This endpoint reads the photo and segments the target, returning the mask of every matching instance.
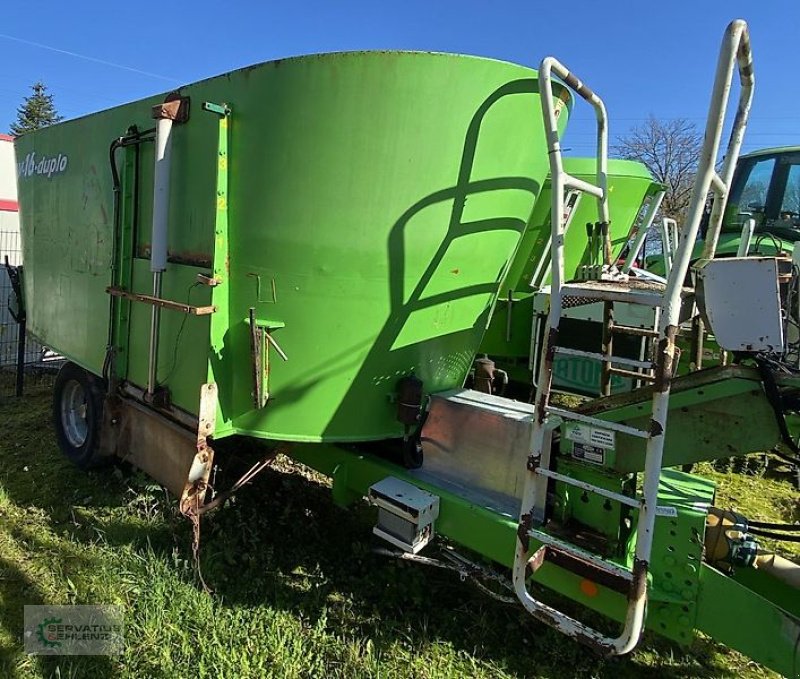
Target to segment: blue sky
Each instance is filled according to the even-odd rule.
[[[749,21],[756,61],[756,96],[744,150],[800,142],[800,0],[627,2],[610,0],[560,2],[451,0],[258,2],[179,2],[136,5],[109,2],[72,0],[68,2],[18,3],[0,22],[0,132],[5,132],[30,84],[40,79],[48,85],[63,116],[73,117],[257,62],[303,53],[358,49],[418,49],[478,54],[535,66],[546,54],[556,56],[604,97],[610,113],[612,139],[652,114],[660,118],[685,117],[703,126],[721,35],[728,21],[739,16]],[[590,155],[594,148],[591,110],[581,107],[576,112],[564,143],[574,155]],[[92,61],[35,46],[30,42],[91,57]]]

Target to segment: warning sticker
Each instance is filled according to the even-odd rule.
[[[582,424],[569,424],[566,428],[566,438],[576,443],[581,443],[600,448],[611,449],[615,449],[615,432],[610,430],[595,428]]]
[[[605,452],[603,448],[598,447],[587,444],[575,442],[573,446],[572,455],[574,458],[601,465],[604,464],[605,458]]]
[[[615,448],[615,433],[614,431],[595,428],[591,428],[590,441],[593,445],[611,449]]]

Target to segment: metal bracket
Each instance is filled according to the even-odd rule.
[[[201,387],[196,446],[197,451],[191,465],[181,498],[180,505],[180,512],[187,516],[196,515],[203,503],[214,459],[214,451],[208,441],[215,433],[218,396],[218,389],[216,383],[206,383]]]
[[[106,288],[106,292],[112,296],[119,297],[132,301],[139,302],[171,310],[197,316],[213,314],[217,310],[216,306],[211,305],[205,306],[196,306],[161,298],[160,297],[127,291],[116,287],[110,286]]]
[[[286,326],[283,322],[275,321],[261,321],[255,318],[255,307],[250,307],[248,321],[250,328],[251,351],[252,363],[253,385],[252,397],[255,408],[259,409],[265,406],[269,398],[268,384],[269,372],[269,346],[273,347],[283,361],[287,361],[288,357],[269,331]]]
[[[231,114],[231,109],[225,104],[217,104],[210,102],[203,102],[202,107],[203,111],[211,112],[221,116],[227,116]]]

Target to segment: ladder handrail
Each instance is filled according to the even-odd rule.
[[[679,245],[677,222],[673,218],[664,217],[662,220],[661,230],[662,252],[664,260],[665,272],[665,276],[668,277],[673,264],[673,256]]]
[[[581,81],[553,56],[542,59],[539,70],[540,96],[549,158],[551,181],[551,237],[553,245],[553,256],[552,287],[558,289],[562,285],[564,276],[563,239],[563,211],[564,189],[572,188],[594,196],[598,202],[598,215],[600,223],[609,224],[607,192],[608,136],[608,123],[606,109],[602,99]],[[560,142],[555,111],[552,78],[554,72],[565,84],[594,108],[597,124],[597,157],[596,184],[591,184],[567,173],[563,167]],[[610,255],[609,239],[606,234],[606,260]]]
[[[664,320],[673,323],[679,310],[674,310],[674,294],[682,284],[687,272],[709,190],[715,193],[714,205],[710,219],[702,256],[705,260],[713,258],[716,251],[722,219],[735,166],[737,162],[749,116],[755,83],[751,45],[747,23],[742,20],[734,20],[727,27],[720,51],[698,170],[695,180],[690,207],[687,216],[682,245],[675,257],[676,281],[667,292],[667,302]],[[737,69],[741,85],[736,113],[721,173],[717,173],[715,169],[734,73],[734,65]]]
[[[544,287],[544,282],[550,274],[552,264],[551,251],[552,239],[548,239],[546,243],[529,282],[530,288],[541,289]],[[568,199],[574,195],[575,201],[564,223],[564,236],[566,237],[580,203],[581,192],[575,190],[568,192],[565,198],[565,204],[569,204]]]
[[[720,175],[714,176],[714,185],[718,177],[724,188],[715,198],[703,252],[703,258],[713,258],[716,251],[723,216],[734,171],[740,152],[752,102],[755,83],[751,45],[747,24],[742,20],[736,20],[730,24],[721,53],[729,54],[726,66],[727,87],[730,88],[734,58],[737,63],[741,88],[736,115]],[[725,107],[719,113],[720,120],[724,119]],[[724,64],[719,64],[717,78]],[[717,158],[715,154],[711,163]]]
[[[606,109],[602,99],[553,57],[546,57],[541,63],[539,72],[542,109],[548,145],[552,186],[551,223],[552,254],[551,301],[547,325],[546,350],[551,357],[541,362],[534,425],[531,438],[531,451],[539,451],[549,458],[549,439],[559,422],[547,416],[548,390],[541,386],[550,382],[552,371],[552,362],[561,315],[561,290],[564,284],[564,243],[563,204],[565,188],[573,188],[593,195],[598,201],[598,215],[601,223],[608,225],[607,176],[608,129]],[[527,589],[528,553],[530,538],[528,531],[532,522],[543,509],[542,484],[527,481],[523,493],[513,572],[513,582],[517,596],[528,612],[538,619],[571,636],[575,636],[608,654],[624,654],[633,649],[641,636],[645,616],[647,565],[637,561],[634,565],[624,628],[618,638],[609,637],[534,598]],[[552,75],[553,71],[569,87],[594,107],[597,123],[597,186],[581,180],[564,172],[552,93]],[[605,233],[605,263],[610,264],[610,247],[607,227]]]
[[[617,638],[609,637],[533,597],[527,587],[529,566],[534,573],[548,554],[545,546],[529,557],[533,522],[542,520],[547,497],[537,468],[549,469],[550,441],[555,423],[548,415],[548,404],[561,315],[564,266],[563,249],[563,189],[569,187],[585,191],[599,199],[601,221],[608,221],[606,180],[607,126],[604,106],[600,98],[552,57],[543,60],[540,70],[540,87],[553,186],[551,216],[554,267],[552,275],[551,300],[542,354],[526,481],[522,496],[513,571],[513,583],[518,597],[527,610],[539,620],[608,654],[621,655],[634,649],[643,631],[648,593],[647,579],[651,556],[669,401],[684,283],[699,227],[706,195],[712,187],[724,202],[748,118],[754,80],[748,30],[745,22],[737,19],[727,26],[717,67],[700,166],[693,191],[687,227],[682,234],[661,302],[662,314],[659,318],[651,417],[647,432],[642,499],[636,524],[636,541],[623,631]],[[553,105],[551,71],[555,71],[567,85],[595,107],[598,125],[598,187],[564,173]],[[722,176],[718,175],[714,168],[731,87],[734,60],[738,65],[742,88],[739,105]],[[578,417],[560,411],[559,419]],[[611,305],[606,302],[606,316]]]
[[[647,210],[642,220],[634,242],[629,251],[628,256],[620,272],[627,275],[635,263],[642,248],[648,232],[653,221],[662,203],[666,193],[666,189],[662,188],[654,193],[648,204]]]
[[[755,229],[755,219],[751,217],[744,221],[741,234],[739,246],[737,250],[737,257],[746,257],[749,253],[749,251]]]

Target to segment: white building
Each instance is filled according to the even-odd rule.
[[[14,265],[21,263],[21,247],[19,237],[19,225],[16,174],[16,165],[14,151],[13,138],[7,135],[0,134],[0,264],[5,264],[5,257],[8,256],[10,263]]]

